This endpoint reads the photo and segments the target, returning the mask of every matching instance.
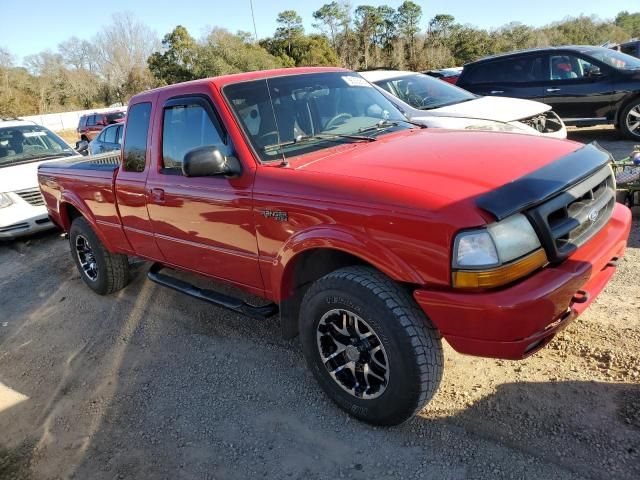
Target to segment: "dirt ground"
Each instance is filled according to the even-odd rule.
[[[155,285],[145,279],[145,265],[139,265],[133,283],[113,297],[98,297],[84,286],[70,259],[67,242],[56,233],[0,245],[0,479],[119,479],[140,478],[193,479],[305,478],[470,479],[479,478],[640,479],[640,211],[636,215],[629,247],[612,282],[587,312],[540,353],[524,361],[502,361],[461,356],[445,345],[446,368],[439,394],[417,418],[397,428],[374,428],[351,419],[325,397],[306,368],[297,341],[281,340],[276,319],[259,322],[224,311]],[[620,157],[629,152],[633,142],[618,142],[610,129],[596,129],[570,134],[581,141],[596,139]]]

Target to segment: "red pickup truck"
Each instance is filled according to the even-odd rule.
[[[39,183],[52,220],[69,234],[72,256],[86,284],[99,294],[110,294],[128,283],[129,255],[153,262],[147,277],[154,282],[258,319],[279,314],[284,336],[300,336],[304,356],[320,385],[338,405],[359,419],[386,426],[401,423],[423,408],[437,390],[443,370],[442,336],[459,353],[519,360],[536,352],[589,305],[610,279],[625,248],[631,221],[630,210],[616,202],[609,154],[594,145],[505,133],[431,130],[411,124],[373,87],[352,71],[333,68],[303,68],[237,74],[164,87],[134,96],[129,104],[121,157],[92,157],[48,163],[39,168]],[[268,301],[254,306],[214,290],[199,288],[171,274],[171,270],[182,270],[224,281]]]

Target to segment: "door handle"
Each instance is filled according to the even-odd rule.
[[[154,201],[159,202],[164,202],[165,198],[165,193],[163,189],[157,188],[154,188],[150,189],[150,192]]]
[[[493,90],[491,91],[490,92],[491,95],[497,94],[501,94],[505,92],[502,90]]]
[[[560,88],[547,88],[546,91],[549,92],[557,92],[563,90]]]

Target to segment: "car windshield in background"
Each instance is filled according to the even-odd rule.
[[[125,113],[123,112],[117,112],[115,113],[111,113],[106,115],[106,119],[108,123],[112,123],[125,117]]]
[[[617,51],[605,48],[598,48],[584,51],[584,53],[594,58],[615,68],[623,70],[636,70],[640,69],[640,59]]]
[[[47,159],[53,157],[74,155],[74,151],[64,141],[48,130],[42,127],[35,125],[23,125],[19,126],[0,128],[0,168],[18,164]]]
[[[415,108],[426,110],[438,108],[459,103],[477,98],[476,96],[464,90],[444,81],[422,74],[410,74],[374,82],[379,86],[393,95]]]
[[[262,161],[267,162],[297,156],[342,143],[358,141],[373,141],[377,136],[402,129],[413,128],[394,106],[377,90],[360,76],[352,72],[325,72],[285,76],[231,84],[225,87],[223,91],[250,142]]]

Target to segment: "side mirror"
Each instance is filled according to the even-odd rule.
[[[88,142],[84,140],[76,142],[76,151],[81,154],[86,155],[88,154],[89,142]]]
[[[588,70],[587,75],[590,78],[599,78],[603,76],[604,76],[604,74],[598,66],[592,65],[590,69]]]
[[[215,176],[222,175],[228,177],[235,177],[241,174],[240,162],[233,156],[225,157],[216,146],[204,146],[191,150],[185,154],[182,165],[182,172],[184,176],[189,177]]]

